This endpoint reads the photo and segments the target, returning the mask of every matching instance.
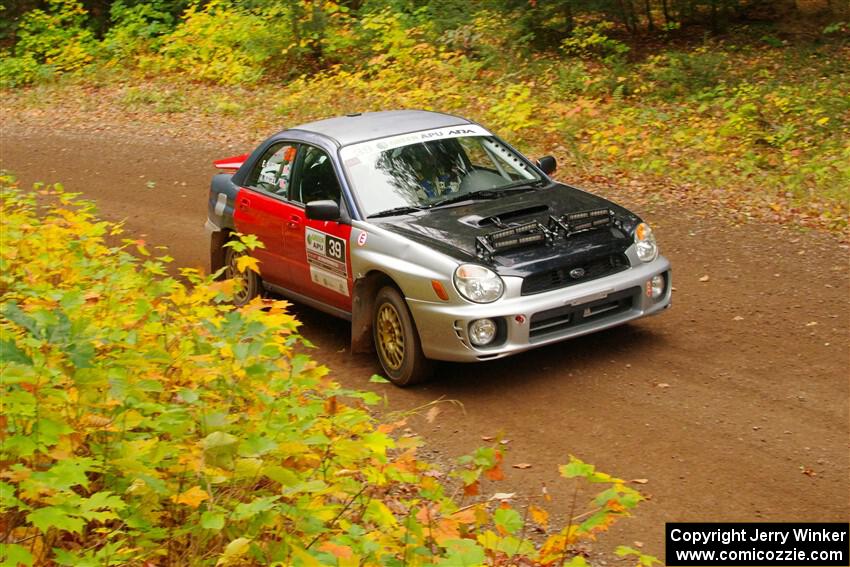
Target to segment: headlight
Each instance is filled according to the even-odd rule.
[[[492,270],[483,266],[471,264],[462,264],[454,272],[454,284],[461,295],[471,301],[478,303],[487,303],[492,302],[500,298],[504,289],[504,285],[500,277]]]
[[[650,227],[645,223],[639,223],[635,229],[634,238],[636,248],[636,252],[639,259],[644,262],[650,262],[656,259],[658,255],[658,249],[655,237]]]

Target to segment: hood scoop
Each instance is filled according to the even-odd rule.
[[[459,218],[458,221],[472,227],[479,228],[489,226],[504,226],[504,224],[518,218],[547,212],[551,209],[546,204],[541,204],[514,210],[510,210],[500,213],[487,216],[474,215],[470,215]]]
[[[559,217],[550,216],[548,224],[544,225],[538,221],[533,221],[520,224],[515,224],[508,227],[501,223],[502,217],[494,216],[494,224],[504,228],[475,238],[476,254],[480,260],[490,261],[496,253],[516,248],[540,244],[551,244],[560,240],[565,240],[576,234],[593,230],[608,228],[619,224],[612,210],[604,208],[569,213]]]

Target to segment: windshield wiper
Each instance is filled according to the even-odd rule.
[[[455,195],[446,198],[432,203],[429,207],[438,207],[467,200],[482,199],[497,199],[508,193],[522,192],[531,190],[542,183],[542,180],[529,181],[524,179],[523,181],[504,186],[497,189],[483,189]]]
[[[501,187],[499,190],[502,191],[509,190],[507,191],[512,191],[523,190],[521,191],[529,190],[543,186],[547,182],[543,179],[539,179],[529,180],[525,179]]]
[[[381,211],[368,215],[368,218],[372,218],[392,216],[406,214],[414,212],[425,210],[421,207],[407,206],[401,206]]]

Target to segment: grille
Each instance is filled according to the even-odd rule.
[[[578,305],[568,305],[535,313],[531,318],[529,335],[530,339],[543,338],[553,333],[557,333],[582,324],[605,318],[628,311],[633,307],[635,300],[641,293],[641,288],[635,287],[612,294],[602,299]]]
[[[609,275],[627,269],[629,265],[628,260],[624,254],[613,254],[579,264],[565,266],[531,275],[525,278],[522,285],[521,294],[526,295],[535,294],[584,282]],[[571,277],[569,273],[577,268],[584,270],[584,275],[578,278]]]

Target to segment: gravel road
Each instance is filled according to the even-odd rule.
[[[419,416],[409,418],[409,426],[427,440],[425,455],[443,461],[487,442],[481,439],[502,434],[507,448],[506,480],[485,490],[539,494],[542,484],[557,495],[550,509],[563,517],[573,490],[556,473],[571,453],[620,478],[646,480],[636,485],[651,499],[599,541],[592,554],[608,551],[616,544],[639,545],[647,552],[663,557],[664,521],[847,521],[850,468],[848,320],[850,289],[847,246],[833,236],[774,225],[736,224],[678,205],[654,205],[635,208],[654,226],[662,249],[673,263],[674,308],[656,317],[500,361],[471,365],[441,365],[436,381],[408,390],[367,382],[380,369],[371,356],[349,354],[347,324],[305,307],[295,306],[306,336],[319,347],[311,354],[328,365],[337,379],[350,387],[375,390],[388,397],[388,410],[412,409],[439,398],[459,401],[463,406],[446,403],[433,423]],[[58,181],[96,201],[103,217],[125,221],[129,234],[168,246],[177,266],[207,266],[208,241],[203,228],[211,160],[254,147],[202,141],[202,136],[160,137],[123,132],[58,127],[46,130],[16,120],[3,125],[0,166],[15,172],[24,184]],[[626,194],[615,197],[630,207]],[[523,462],[531,468],[512,468]]]

